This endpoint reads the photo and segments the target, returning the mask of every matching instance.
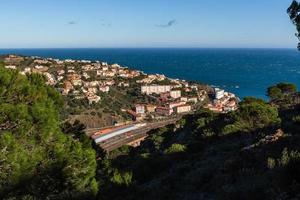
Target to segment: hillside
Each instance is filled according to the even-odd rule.
[[[267,92],[271,99],[271,103],[249,97],[240,102],[239,110],[225,114],[219,114],[200,108],[195,114],[186,116],[175,125],[168,126],[151,132],[149,137],[137,148],[125,146],[107,155],[97,147],[93,145],[83,132],[84,126],[77,121],[73,124],[65,123],[61,120],[64,110],[60,109],[64,99],[54,90],[45,84],[45,78],[39,74],[21,75],[15,70],[5,69],[0,65],[1,116],[0,121],[0,148],[1,152],[0,159],[0,195],[2,199],[189,199],[277,199],[299,199],[299,165],[300,155],[299,151],[300,113],[300,95],[293,84],[283,83],[269,87]]]
[[[108,158],[100,162],[100,166],[104,167],[104,171],[97,172],[104,181],[99,195],[105,199],[245,199],[299,199],[300,154],[299,150],[300,114],[299,93],[287,93],[276,100],[280,105],[274,103],[270,104],[258,99],[247,98],[241,102],[239,111],[227,114],[215,114],[206,110],[202,110],[180,122],[180,126],[163,128],[154,132],[139,148],[135,149],[124,147],[112,154],[112,159]],[[281,88],[280,84],[274,87]]]
[[[111,126],[118,124],[132,123],[138,119],[148,121],[152,119],[163,117],[164,113],[160,113],[160,107],[169,108],[171,114],[178,114],[173,107],[181,105],[186,105],[187,111],[191,111],[209,103],[211,99],[209,95],[213,97],[214,92],[213,88],[208,85],[176,79],[172,79],[160,74],[146,74],[140,71],[131,69],[115,64],[110,64],[105,62],[86,60],[77,60],[67,59],[63,60],[52,58],[45,58],[33,56],[5,55],[0,58],[5,63],[5,68],[19,70],[22,75],[36,73],[44,75],[46,83],[54,88],[63,95],[64,103],[64,108],[62,113],[62,118],[72,123],[78,120],[88,128],[95,128]],[[210,105],[212,109],[216,107],[220,112],[235,109],[237,105],[235,95],[224,91],[220,90],[224,97],[222,106]],[[141,113],[136,113],[136,107],[141,107]]]

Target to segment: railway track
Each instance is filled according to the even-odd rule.
[[[158,122],[150,123],[148,123],[146,127],[142,127],[139,129],[125,133],[121,135],[111,138],[103,142],[99,143],[99,146],[106,151],[109,152],[122,146],[128,144],[132,143],[148,136],[148,133],[152,130],[160,128],[175,123],[181,119],[181,115],[180,117],[178,117]]]

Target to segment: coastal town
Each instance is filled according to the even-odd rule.
[[[70,59],[62,60],[50,58],[33,57],[26,57],[14,55],[8,55],[4,57],[5,68],[18,70],[22,74],[39,73],[44,75],[48,85],[55,87],[61,94],[70,100],[79,101],[85,101],[88,107],[92,107],[104,101],[105,95],[109,95],[113,91],[122,91],[125,99],[125,97],[135,99],[126,105],[120,105],[117,113],[123,113],[122,116],[128,116],[126,119],[122,118],[108,125],[113,125],[125,123],[125,121],[139,122],[157,120],[164,118],[191,113],[201,107],[206,108],[214,112],[225,113],[236,110],[238,105],[238,99],[234,94],[218,88],[213,88],[209,86],[183,80],[169,78],[160,74],[147,74],[141,71],[131,69],[115,64],[109,64],[105,62],[84,60],[74,60]],[[109,111],[110,107],[105,110]]]
[[[0,70],[0,200],[300,200],[300,0],[256,0],[250,1],[234,0],[222,1],[200,0],[50,0],[1,0],[1,4]]]

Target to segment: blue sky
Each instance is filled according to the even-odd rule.
[[[286,13],[287,8],[292,0],[159,0],[2,0],[0,15],[0,48],[46,48],[107,47],[224,47],[295,48],[297,44],[297,40],[294,35],[295,29],[290,22]]]

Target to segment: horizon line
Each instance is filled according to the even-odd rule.
[[[4,47],[6,48],[0,48],[0,50],[16,50],[21,49],[19,50],[25,49],[23,50],[30,49],[293,49],[297,50],[297,48],[295,47],[14,47],[8,48]]]

